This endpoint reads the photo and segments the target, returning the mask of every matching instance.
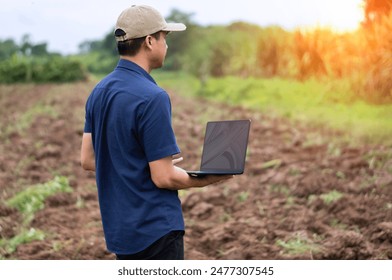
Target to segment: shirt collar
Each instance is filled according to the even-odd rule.
[[[137,64],[131,61],[123,59],[120,59],[118,63],[117,68],[121,68],[132,71],[136,72],[142,75],[155,84],[156,84],[155,80],[153,78],[150,74]]]

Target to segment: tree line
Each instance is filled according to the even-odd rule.
[[[86,68],[80,60],[65,57],[58,53],[49,52],[47,48],[47,43],[40,43],[36,44],[31,41],[29,35],[23,35],[20,45],[11,39],[4,40],[0,40],[0,83],[27,83],[32,82],[39,83],[56,82],[54,83],[71,82],[81,80],[85,80],[87,76]]]
[[[174,9],[168,17],[168,21],[181,22],[187,24],[187,32],[171,33],[167,38],[169,48],[164,69],[171,71],[185,71],[194,75],[204,82],[210,77],[236,76],[243,77],[258,77],[267,78],[276,77],[301,80],[312,78],[323,79],[346,79],[357,96],[369,102],[379,103],[392,101],[392,31],[392,0],[363,0],[364,20],[356,31],[339,33],[326,28],[322,29],[288,31],[278,26],[262,27],[244,22],[236,22],[229,25],[200,26],[193,19],[193,13],[184,13],[178,10]],[[104,73],[112,70],[117,60],[117,54],[112,32],[110,32],[100,41],[87,41],[80,45],[81,52],[90,58],[89,70]]]

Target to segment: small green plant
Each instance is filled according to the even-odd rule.
[[[13,170],[13,174],[18,177],[20,177],[19,176],[23,169],[31,163],[35,161],[35,158],[31,156],[27,156],[29,157],[22,157],[17,164]]]
[[[43,184],[39,184],[29,187],[22,191],[18,193],[13,197],[7,201],[7,205],[16,208],[23,214],[24,218],[24,223],[27,224],[31,221],[34,216],[35,212],[44,208],[44,203],[46,198],[59,192],[72,192],[72,189],[69,185],[68,178],[61,176],[56,176],[54,179]]]
[[[345,172],[339,171],[336,172],[336,177],[340,179],[345,179],[346,177],[347,176],[343,173]]]
[[[220,216],[220,221],[223,223],[227,222],[231,220],[232,220],[232,216],[230,215],[231,214],[226,212],[224,213]]]
[[[272,184],[270,187],[270,191],[273,192],[282,194],[287,197],[289,197],[290,193],[290,190],[288,186],[280,184]]]
[[[316,244],[312,241],[306,238],[299,235],[296,236],[296,237],[287,241],[280,240],[280,239],[276,241],[276,244],[284,249],[285,253],[292,255],[297,255],[307,253],[307,252],[312,253],[318,252],[321,250],[320,246]]]
[[[48,116],[56,118],[58,115],[58,113],[52,106],[41,103],[43,102],[39,102],[33,106],[23,113],[17,117],[16,121],[5,126],[2,134],[0,138],[5,140],[11,134],[15,132],[22,134],[31,126],[38,116]],[[37,149],[43,143],[37,143]]]
[[[19,122],[19,129],[22,130],[29,127],[36,117],[41,115],[45,115],[49,116],[56,117],[58,116],[58,112],[50,105],[45,104],[41,102],[39,102],[25,112],[21,116],[18,122]]]
[[[339,200],[344,196],[341,192],[334,190],[330,192],[325,194],[320,195],[320,197],[326,205],[329,205]]]
[[[69,184],[67,177],[61,176],[56,176],[54,179],[43,184],[39,184],[31,186],[20,192],[6,202],[8,206],[14,207],[22,213],[23,217],[23,222],[19,229],[19,233],[10,239],[0,239],[0,252],[6,252],[10,254],[14,252],[19,245],[31,242],[37,240],[44,240],[45,236],[44,232],[41,231],[34,228],[30,228],[30,223],[34,217],[34,214],[39,210],[43,209],[46,198],[60,192],[72,192],[72,189]],[[0,255],[0,260],[4,257]]]
[[[52,250],[55,252],[60,252],[63,247],[62,243],[58,241],[54,241],[53,243],[52,241]]]
[[[31,242],[37,240],[44,240],[45,236],[45,234],[41,231],[34,228],[29,228],[31,229],[26,229],[22,230],[19,234],[10,239],[0,239],[0,248],[4,250],[8,253],[10,254],[14,252],[19,245]]]
[[[310,195],[309,195],[307,199],[307,203],[310,204],[314,202],[317,198],[317,195],[312,194]]]
[[[288,196],[286,200],[285,207],[289,208],[290,207],[294,206],[295,204],[295,198],[292,196]]]
[[[340,147],[333,142],[329,142],[331,143],[328,143],[328,146],[327,153],[332,156],[337,157],[341,156],[342,152]]]
[[[295,168],[290,168],[289,173],[287,173],[291,176],[297,176],[301,175],[301,170],[298,169],[294,167]]]
[[[248,199],[249,195],[249,192],[244,191],[240,193],[239,194],[237,197],[238,201],[242,203],[243,202],[244,202]]]
[[[280,159],[274,159],[263,163],[261,166],[262,169],[277,168],[282,164],[282,160]]]
[[[364,161],[365,159],[368,163],[369,168],[373,170],[376,169],[380,169],[387,166],[386,165],[392,160],[392,152],[388,150],[386,151],[371,151],[364,155]],[[389,167],[389,171],[391,171],[392,170],[390,166]]]

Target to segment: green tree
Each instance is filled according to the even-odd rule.
[[[19,48],[22,55],[26,56],[30,56],[31,54],[31,50],[32,44],[30,40],[30,35],[26,34],[24,35],[23,35],[21,40],[21,44]]]
[[[196,41],[187,48],[185,52],[181,55],[179,64],[182,70],[192,74],[198,78],[202,83],[204,85],[210,75],[210,62],[212,55],[211,48],[211,44],[209,40],[208,33],[208,29],[200,27],[197,31],[198,36]]]
[[[193,13],[186,13],[181,11],[177,9],[173,9],[167,18],[166,16],[167,22],[179,22],[184,23],[187,27],[186,32],[172,32],[167,38],[167,43],[169,47],[165,62],[165,69],[169,70],[173,70],[177,71],[183,68],[182,61],[182,57],[188,50],[193,43],[197,40],[197,36],[199,27],[192,19],[194,15]]]
[[[256,75],[257,69],[257,64],[255,55],[257,50],[257,44],[254,43],[255,38],[260,31],[260,27],[255,25],[244,22],[234,22],[227,27],[228,32],[225,36],[229,39],[230,49],[230,53],[227,68],[225,72],[230,75],[237,75],[243,77],[247,77]]]
[[[116,42],[113,31],[114,29],[113,27],[104,37],[102,40],[91,40],[85,41],[79,44],[79,49],[81,60],[89,72],[97,74],[106,74],[113,70],[118,60],[118,56]]]
[[[41,44],[31,45],[31,55],[34,56],[45,56],[49,55],[49,52],[47,50],[47,43],[39,43]]]
[[[16,54],[19,50],[19,48],[17,44],[12,39],[8,39],[3,41],[1,39],[0,42],[0,60],[9,59],[12,55]]]

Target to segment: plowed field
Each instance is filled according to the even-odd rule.
[[[246,173],[220,185],[180,192],[186,222],[185,249],[187,259],[392,259],[392,147],[365,145],[360,146],[338,141],[340,133],[294,123],[237,107],[186,98],[169,91],[173,107],[173,124],[184,160],[179,166],[192,169],[198,168],[205,122],[209,120],[251,118],[252,123]],[[0,247],[0,258],[13,259],[114,259],[113,255],[106,251],[100,218],[94,174],[81,170],[79,156],[84,117],[84,103],[92,87],[93,83],[77,83],[69,85],[21,85],[0,87],[0,239],[10,240],[21,231],[22,217],[17,210],[7,205],[6,201],[26,187],[51,180],[57,175],[68,177],[73,191],[69,193],[58,193],[46,199],[44,208],[36,213],[28,227],[45,232],[45,239],[21,244],[12,252]]]

